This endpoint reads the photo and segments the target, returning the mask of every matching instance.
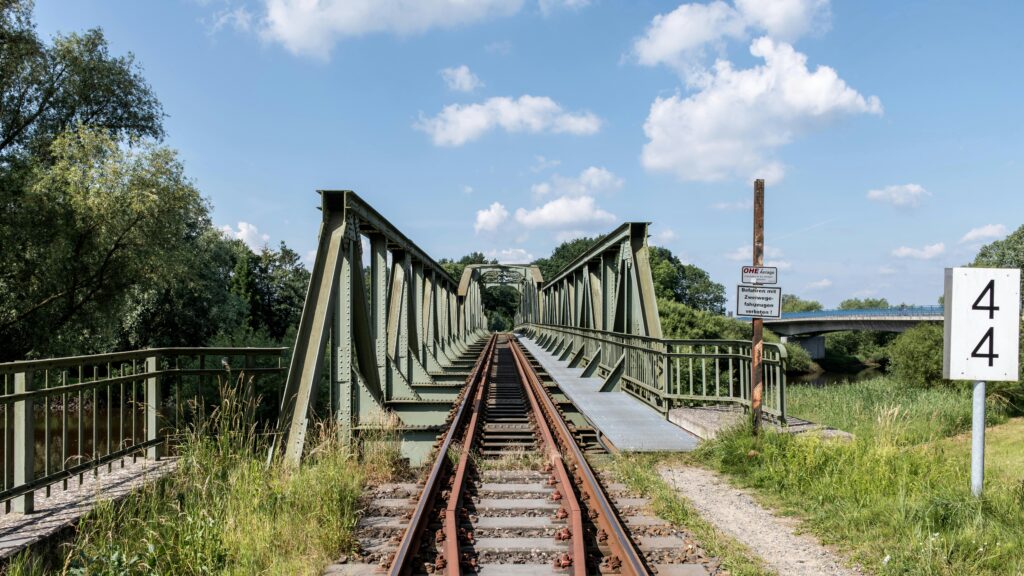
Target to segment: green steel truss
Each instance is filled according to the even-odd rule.
[[[392,418],[391,426],[411,435],[440,426],[471,365],[465,358],[484,334],[488,322],[481,305],[479,286],[474,282],[463,291],[443,268],[352,191],[322,191],[322,220],[319,243],[284,390],[278,430],[285,432],[284,458],[296,464],[301,460],[308,426],[324,371],[325,355],[330,357],[328,376],[332,412],[346,441],[362,427],[375,425]]]
[[[541,288],[540,294],[541,324],[560,327],[587,328],[622,334],[660,338],[662,334],[651,271],[647,241],[647,223],[629,221],[610,233],[567,266]]]
[[[742,370],[747,350],[737,342],[663,340],[647,245],[648,223],[627,221],[545,282],[538,267],[524,264],[468,265],[458,283],[435,261],[351,191],[322,191],[322,221],[318,248],[286,382],[278,430],[283,433],[285,459],[296,464],[301,460],[307,430],[323,376],[330,391],[330,410],[345,441],[386,421],[401,434],[403,451],[415,464],[423,460],[440,430],[481,349],[488,325],[482,297],[483,288],[496,285],[514,285],[523,295],[514,323],[559,357],[606,380],[602,390],[623,389],[664,412],[676,404],[691,402],[750,402]],[[785,355],[782,349],[766,369],[776,388],[774,414],[785,420]]]

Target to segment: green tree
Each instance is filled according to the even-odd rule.
[[[862,299],[856,298],[852,298],[841,301],[838,309],[845,310],[870,309],[886,309],[890,307],[889,302],[884,298],[866,298]]]
[[[797,296],[792,294],[783,294],[781,301],[782,312],[787,313],[818,311],[823,310],[821,303],[813,300],[804,300]]]
[[[1024,224],[1015,231],[1002,240],[995,241],[982,247],[971,266],[977,267],[1006,268],[1018,268],[1024,270]],[[1024,274],[1022,274],[1022,284],[1021,297],[1024,304]]]
[[[466,266],[473,264],[496,264],[499,262],[495,259],[487,259],[483,253],[475,251],[464,256],[457,261],[445,258],[437,261],[458,283]]]
[[[562,269],[584,253],[594,244],[603,239],[605,235],[600,235],[592,238],[588,237],[584,237],[564,242],[554,249],[550,257],[535,260],[532,264],[537,265],[540,269],[544,280],[548,281],[554,278]]]
[[[943,353],[943,329],[939,326],[929,323],[923,323],[900,334],[890,345],[890,370],[898,380],[912,386],[925,388],[934,386],[942,383]]]
[[[485,288],[482,292],[482,303],[488,315],[490,330],[499,331],[505,331],[513,328],[515,315],[520,306],[521,294],[517,288],[507,285],[498,285]]]
[[[105,131],[83,127],[56,138],[51,147],[52,163],[37,166],[21,201],[25,218],[18,224],[28,226],[17,247],[18,257],[6,260],[0,287],[0,345],[6,358],[18,358],[31,351],[38,354],[96,350],[111,343],[100,338],[126,304],[129,291],[161,285],[188,271],[187,247],[210,226],[207,206],[187,177],[174,151],[150,144],[124,149]]]
[[[81,124],[104,129],[115,139],[148,137],[160,139],[163,135],[161,106],[142,76],[131,54],[119,57],[111,56],[102,30],[94,29],[81,34],[57,35],[50,46],[38,38],[32,18],[33,2],[26,0],[6,0],[0,4],[0,107],[0,190],[5,196],[3,205],[9,210],[8,200],[19,197],[34,164],[50,161],[51,144],[59,135]]]
[[[652,275],[656,296],[683,304],[691,308],[710,312],[721,315],[725,314],[725,305],[726,299],[724,286],[714,282],[706,271],[694,265],[684,264],[669,250],[663,247],[651,246],[649,250]]]

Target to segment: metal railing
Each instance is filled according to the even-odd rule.
[[[591,329],[528,324],[517,327],[548,350],[577,367],[586,367],[585,373],[603,378],[618,377],[621,388],[664,414],[675,407],[692,403],[731,403],[750,407],[751,345],[749,341],[727,340],[676,340],[627,335]],[[783,423],[786,419],[786,351],[783,345],[765,342],[763,350],[763,410]]]
[[[43,489],[48,497],[53,486],[61,482],[65,490],[76,475],[81,483],[86,473],[98,474],[102,465],[112,469],[115,462],[138,458],[144,452],[148,459],[158,459],[173,448],[173,439],[190,420],[197,406],[190,406],[186,396],[198,397],[211,389],[215,377],[241,372],[247,375],[243,386],[255,386],[250,376],[283,373],[282,358],[285,348],[160,348],[106,354],[0,363],[0,379],[3,385],[0,401],[4,425],[0,459],[3,463],[3,482],[0,500],[4,512],[33,512],[35,491]]]
[[[841,309],[783,313],[780,320],[799,319],[826,319],[835,318],[866,317],[891,318],[896,317],[943,316],[944,312],[943,306],[895,306],[890,308],[868,309]]]

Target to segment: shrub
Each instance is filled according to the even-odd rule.
[[[784,344],[788,355],[787,372],[800,373],[807,373],[813,370],[814,364],[808,352],[800,345],[792,342],[788,342]]]
[[[890,369],[896,379],[912,386],[928,388],[942,383],[943,347],[943,331],[941,327],[931,324],[920,324],[897,337],[890,346]]]

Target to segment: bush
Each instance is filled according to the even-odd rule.
[[[898,380],[912,386],[927,388],[943,383],[942,373],[943,363],[943,330],[940,326],[932,324],[920,324],[897,337],[889,347],[890,371]]]
[[[814,363],[809,354],[803,347],[796,343],[788,342],[784,344],[788,355],[787,372],[796,373],[807,373],[813,371],[814,367]]]

